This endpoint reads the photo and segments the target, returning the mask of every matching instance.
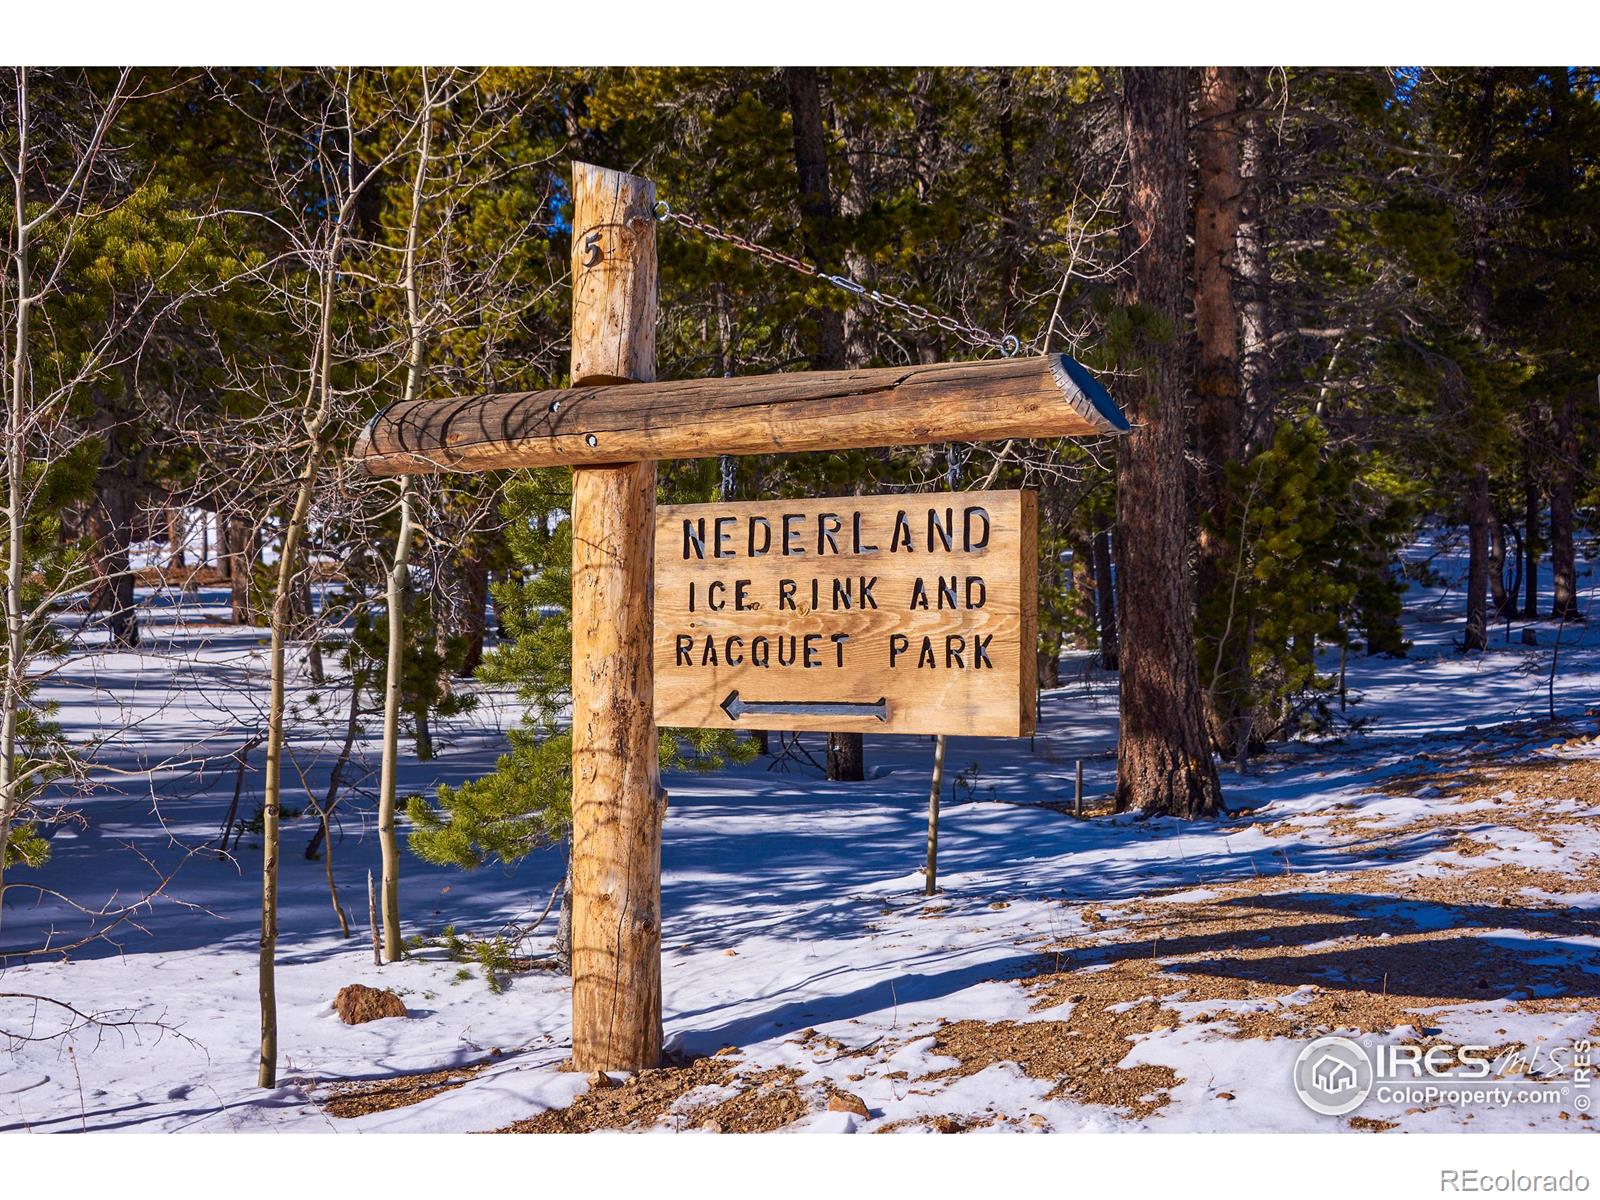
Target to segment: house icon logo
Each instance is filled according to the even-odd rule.
[[[1355,1110],[1370,1095],[1375,1076],[1373,1065],[1365,1052],[1357,1043],[1342,1037],[1322,1037],[1308,1044],[1296,1059],[1293,1074],[1295,1090],[1306,1107],[1322,1115],[1339,1116]]]

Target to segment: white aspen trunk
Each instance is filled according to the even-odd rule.
[[[409,572],[408,562],[414,531],[411,482],[403,479],[400,491],[400,524],[386,586],[388,633],[378,827],[382,864],[382,915],[384,959],[392,963],[404,957],[399,910],[399,849],[396,828],[396,804],[399,728],[405,649],[405,603]],[[431,93],[426,69],[422,70],[423,112],[403,267],[403,283],[408,315],[409,350],[403,400],[414,400],[418,390],[423,354],[423,332],[416,273],[417,242],[431,147]],[[418,714],[419,726],[426,714]]]
[[[277,577],[277,589],[271,616],[270,689],[265,776],[263,786],[263,863],[262,916],[258,963],[258,987],[261,1011],[261,1031],[258,1085],[271,1088],[276,1082],[277,1040],[275,961],[280,834],[281,770],[285,712],[286,638],[292,614],[292,590],[302,528],[310,509],[320,457],[320,428],[314,435],[298,484],[294,509],[285,532]]]
[[[399,849],[396,828],[397,760],[405,633],[404,605],[408,574],[408,558],[413,531],[410,478],[402,481],[400,503],[400,527],[387,583],[388,634],[378,826],[382,865],[382,917],[384,957],[389,962],[397,961],[404,956],[398,908]]]
[[[295,567],[312,505],[321,460],[328,451],[327,430],[333,418],[333,393],[330,375],[333,337],[333,314],[347,227],[363,189],[408,142],[418,125],[414,122],[400,137],[396,147],[356,182],[356,136],[349,112],[349,90],[344,93],[345,112],[343,181],[349,185],[336,212],[330,216],[328,248],[317,260],[320,273],[316,330],[309,383],[300,412],[306,441],[305,457],[284,535],[271,620],[271,694],[269,702],[267,762],[263,782],[264,833],[262,926],[259,971],[261,1021],[260,1086],[271,1087],[276,1079],[277,1035],[275,979],[275,952],[277,928],[277,867],[280,851],[279,819],[282,745],[284,736],[285,642],[292,628]]]
[[[8,853],[10,830],[20,808],[21,790],[17,759],[18,724],[26,670],[21,593],[24,573],[22,525],[23,490],[27,448],[25,394],[30,300],[29,291],[29,228],[25,220],[24,182],[27,152],[28,116],[25,68],[18,68],[18,153],[13,181],[16,281],[16,308],[6,421],[7,522],[5,576],[6,647],[4,677],[0,679],[0,923],[3,923],[5,861]]]
[[[294,506],[284,532],[270,624],[270,684],[266,762],[263,783],[263,847],[262,914],[258,962],[258,985],[261,1025],[258,1082],[260,1087],[275,1087],[278,1043],[275,979],[278,879],[280,851],[281,770],[285,711],[286,643],[294,613],[295,568],[306,523],[309,516],[324,447],[323,434],[330,416],[331,400],[328,373],[331,354],[332,314],[345,213],[341,211],[332,237],[321,288],[318,339],[304,425],[309,444],[296,489]],[[313,396],[317,407],[309,412]]]

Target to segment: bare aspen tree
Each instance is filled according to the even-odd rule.
[[[269,626],[269,699],[265,716],[267,750],[263,779],[262,919],[258,961],[258,988],[261,1021],[258,1082],[261,1087],[275,1086],[278,1054],[275,972],[281,805],[288,673],[287,641],[300,623],[295,606],[302,554],[324,463],[346,421],[332,377],[336,339],[335,317],[354,211],[364,191],[404,150],[422,121],[420,114],[407,124],[391,108],[381,115],[401,127],[390,149],[373,162],[358,164],[358,143],[370,127],[358,128],[352,110],[353,71],[328,81],[325,100],[305,141],[315,149],[301,179],[280,179],[284,214],[302,214],[307,206],[295,201],[295,184],[313,181],[325,191],[309,227],[296,227],[269,215],[279,229],[293,233],[292,261],[304,269],[308,287],[298,300],[310,345],[304,384],[287,414],[279,407],[274,416],[291,420],[299,427],[293,450],[296,465],[286,500]],[[263,137],[274,137],[279,131],[266,128]]]
[[[392,963],[404,957],[399,911],[399,849],[396,828],[397,765],[405,647],[405,607],[411,546],[414,532],[411,479],[407,477],[401,481],[399,501],[400,523],[388,572],[386,593],[388,629],[378,827],[383,871],[382,910],[384,957]],[[402,276],[408,328],[407,364],[402,399],[408,402],[416,397],[423,362],[424,330],[417,281],[418,236],[430,161],[432,99],[427,68],[421,69],[422,116],[402,267]]]
[[[64,180],[51,180],[51,162],[34,157],[30,69],[13,68],[8,110],[0,113],[0,129],[9,128],[4,164],[11,190],[9,236],[3,250],[6,269],[0,287],[0,341],[9,352],[3,392],[5,507],[1,583],[5,619],[3,654],[0,658],[0,914],[3,910],[6,862],[12,851],[12,834],[23,815],[32,786],[61,767],[69,753],[61,745],[26,753],[23,744],[29,690],[39,682],[38,662],[54,636],[49,617],[54,605],[84,581],[72,571],[53,581],[45,579],[40,596],[28,593],[39,586],[26,529],[36,517],[47,472],[84,441],[84,433],[63,419],[73,394],[115,364],[120,338],[147,311],[157,291],[148,281],[125,310],[92,333],[73,370],[38,379],[33,366],[35,317],[48,317],[48,302],[70,288],[67,266],[78,232],[96,214],[91,188],[108,132],[125,102],[128,71],[121,72],[106,98],[96,103],[88,132],[69,149]],[[36,241],[47,228],[55,234],[36,264]],[[55,331],[46,325],[44,337],[52,341]]]

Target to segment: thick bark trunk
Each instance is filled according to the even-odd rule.
[[[827,155],[827,138],[822,109],[819,74],[817,67],[785,67],[782,71],[788,93],[795,158],[799,183],[802,242],[811,261],[831,270],[825,256],[832,238],[827,227],[836,216]],[[843,313],[828,306],[817,313],[817,344],[813,359],[814,369],[841,369],[846,366]]]
[[[1018,302],[1022,267],[1021,239],[1017,210],[1018,181],[1017,176],[1015,121],[1013,112],[1015,68],[999,68],[997,86],[997,130],[1000,148],[1000,226],[999,253],[1001,300],[1001,329],[1010,331]]]
[[[1096,648],[1098,627],[1097,597],[1098,585],[1094,567],[1094,551],[1090,541],[1084,538],[1073,545],[1070,571],[1074,642],[1076,649],[1087,650]],[[1058,635],[1049,657],[1049,682],[1045,681],[1045,656],[1041,655],[1040,686],[1051,687],[1059,686],[1059,657],[1061,640]]]
[[[140,632],[134,591],[135,579],[130,566],[129,548],[132,542],[137,503],[137,482],[119,465],[103,465],[96,481],[95,495],[87,507],[84,524],[95,577],[88,596],[91,611],[105,613],[109,642],[114,647],[133,648],[140,644]]]
[[[1232,505],[1225,469],[1240,459],[1242,428],[1240,401],[1238,313],[1234,290],[1243,185],[1238,125],[1243,70],[1208,66],[1200,71],[1195,130],[1197,181],[1194,215],[1195,412],[1194,431],[1198,457],[1196,509],[1201,516],[1196,561],[1197,602],[1207,637],[1215,639],[1211,668],[1204,682],[1208,725],[1214,745],[1226,758],[1234,754],[1249,684],[1249,648],[1244,637],[1245,624],[1232,611],[1241,530]]]
[[[834,257],[834,238],[829,226],[838,216],[829,173],[827,132],[822,107],[818,67],[787,67],[782,69],[788,93],[800,197],[803,244],[813,262],[826,267]],[[818,313],[817,344],[812,360],[815,370],[839,370],[849,366],[844,314],[828,306]],[[864,747],[860,733],[828,734],[827,755],[827,779],[838,781],[860,781],[864,779]]]
[[[1578,394],[1570,386],[1555,403],[1554,422],[1555,444],[1550,476],[1550,549],[1553,579],[1552,617],[1561,620],[1584,620],[1578,606],[1574,529],[1574,488],[1578,465],[1577,422]],[[1563,69],[1554,73],[1552,101],[1556,126],[1565,147],[1560,182],[1561,195],[1570,213],[1570,197],[1574,184],[1574,163],[1571,149],[1572,91],[1568,72]],[[1569,241],[1578,237],[1568,221],[1567,234]]]
[[[181,570],[186,566],[186,523],[184,510],[178,506],[174,505],[167,508],[167,565],[168,569]]]
[[[865,776],[863,737],[859,734],[843,733],[829,733],[827,742],[826,765],[826,777],[833,781],[863,781]]]
[[[1576,565],[1574,542],[1574,482],[1577,464],[1576,417],[1577,397],[1569,391],[1556,404],[1554,463],[1552,467],[1550,491],[1550,551],[1554,584],[1552,617],[1564,620],[1582,620],[1583,616],[1578,607]]]
[[[1195,656],[1192,582],[1186,569],[1189,514],[1186,492],[1185,366],[1182,327],[1185,258],[1186,72],[1176,67],[1124,70],[1123,124],[1128,164],[1124,240],[1130,267],[1121,288],[1121,300],[1136,316],[1125,402],[1138,428],[1119,442],[1117,516],[1121,649],[1117,808],[1192,817],[1220,812],[1223,803],[1207,734]]]
[[[259,621],[255,604],[254,571],[259,554],[259,534],[254,522],[242,513],[231,512],[218,524],[225,534],[227,573],[230,585],[231,620],[238,625],[253,625]]]
[[[1074,616],[1074,645],[1081,650],[1095,649],[1097,645],[1098,616],[1097,607],[1098,582],[1095,571],[1094,551],[1091,539],[1083,538],[1074,542],[1072,547],[1070,573],[1072,588],[1072,608]]]
[[[1536,456],[1532,432],[1537,426],[1537,410],[1530,411],[1529,431],[1525,439],[1524,515],[1523,548],[1525,559],[1523,581],[1525,597],[1522,615],[1529,619],[1537,619],[1539,614],[1538,597],[1538,578],[1541,553],[1541,492],[1535,470]]]
[[[229,541],[229,525],[225,512],[219,508],[216,512],[216,560],[219,577],[225,580],[231,580],[233,565]]]
[[[1043,689],[1053,689],[1061,686],[1060,656],[1064,642],[1063,631],[1059,626],[1041,627],[1039,634],[1040,644],[1037,650],[1037,686]]]
[[[475,554],[462,561],[460,573],[461,603],[456,611],[457,623],[457,635],[463,639],[464,649],[456,668],[456,674],[467,679],[473,676],[482,660],[486,630],[486,618],[488,595],[488,568],[482,557]]]
[[[1489,528],[1492,520],[1488,468],[1481,465],[1474,468],[1469,480],[1468,515],[1469,560],[1467,580],[1467,619],[1463,645],[1466,650],[1481,650],[1487,647],[1487,603],[1489,560]]]
[[[1266,220],[1267,187],[1270,176],[1270,133],[1265,112],[1269,74],[1264,68],[1246,69],[1245,109],[1240,119],[1240,199],[1238,216],[1237,259],[1240,330],[1240,397],[1243,418],[1256,427],[1271,403],[1270,316],[1270,266]]]
[[[1508,551],[1503,522],[1496,516],[1492,516],[1489,527],[1488,580],[1491,604],[1497,618],[1508,619],[1515,615],[1515,594],[1507,589],[1505,578],[1505,569]]]

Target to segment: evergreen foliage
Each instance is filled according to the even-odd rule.
[[[561,842],[571,822],[571,741],[558,719],[570,700],[571,656],[571,593],[570,472],[540,469],[507,486],[503,506],[509,552],[519,571],[491,589],[505,640],[487,655],[478,676],[487,682],[513,685],[530,707],[529,722],[509,731],[510,748],[489,775],[457,787],[441,786],[435,802],[416,796],[408,803],[412,850],[429,861],[472,867],[495,861],[513,863],[534,850]],[[751,739],[722,730],[662,730],[660,738],[661,768],[717,769],[730,761],[748,761],[756,753]]]

